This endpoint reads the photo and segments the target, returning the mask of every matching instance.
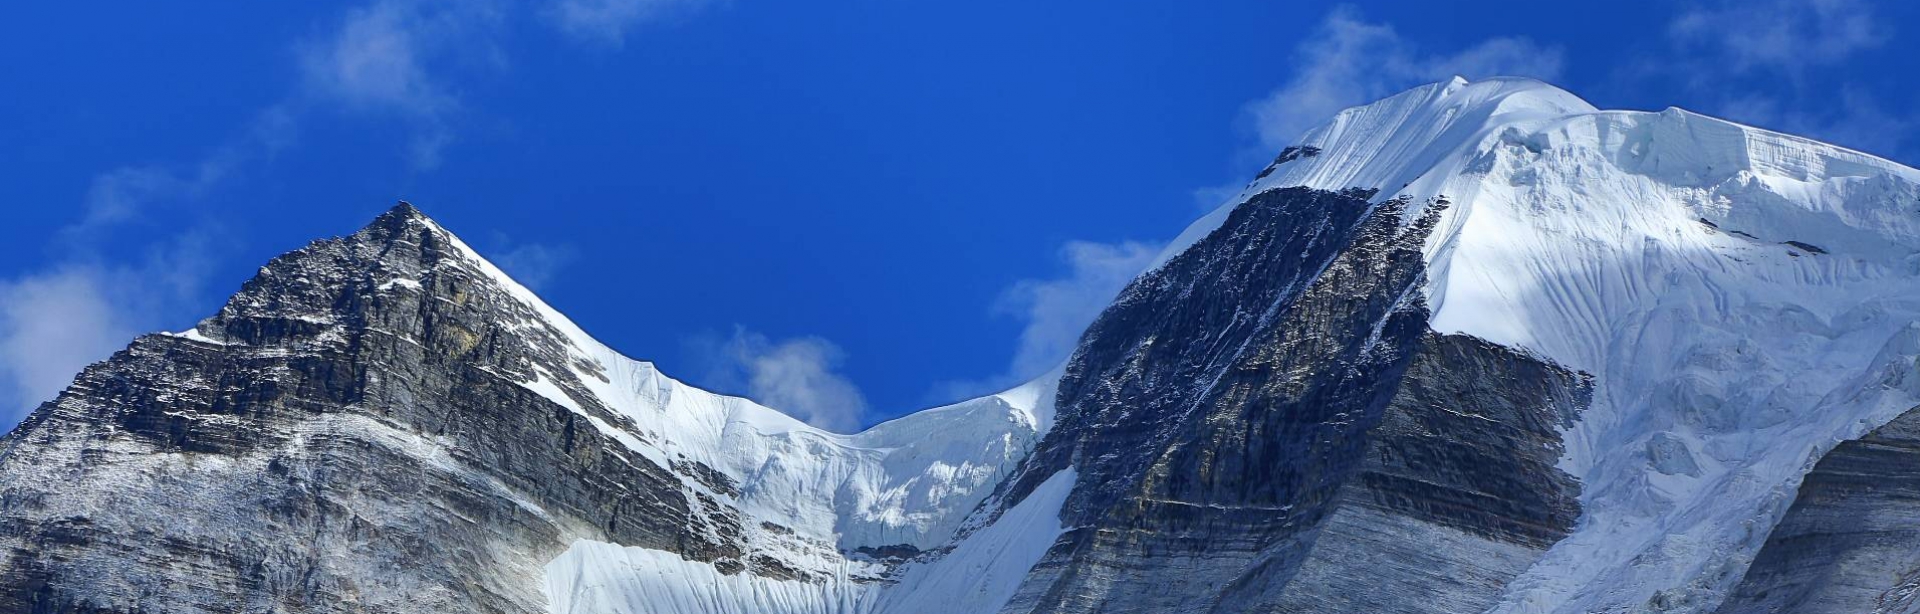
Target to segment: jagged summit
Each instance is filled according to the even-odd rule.
[[[387,235],[406,232],[410,227],[419,226],[435,230],[450,237],[451,233],[446,230],[416,206],[406,200],[399,200],[390,208],[376,216],[360,229],[353,234],[357,236],[372,233],[380,233]]]
[[[414,205],[406,200],[398,200],[395,205],[386,212],[381,215],[381,217],[397,216],[408,217],[415,217],[427,220],[427,216]]]

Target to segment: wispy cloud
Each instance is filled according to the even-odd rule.
[[[715,0],[555,0],[546,6],[543,12],[548,21],[561,31],[583,41],[615,47],[623,45],[628,32],[638,25],[713,2]]]
[[[202,231],[188,232],[150,246],[142,259],[128,264],[104,264],[85,237],[97,230],[66,232],[61,246],[70,256],[51,268],[0,281],[0,404],[0,419],[11,425],[40,403],[52,399],[84,366],[105,358],[138,334],[175,321],[193,302],[206,278],[208,241]]]
[[[199,198],[254,160],[271,156],[295,141],[298,132],[285,106],[275,105],[256,114],[241,133],[197,160],[183,165],[148,164],[121,167],[93,176],[85,195],[80,219],[63,230],[56,242],[84,242],[97,239],[94,234],[120,224],[138,221],[156,206]]]
[[[1796,75],[1808,69],[1843,61],[1857,52],[1880,46],[1891,39],[1891,29],[1877,17],[1872,4],[1858,0],[1744,0],[1736,2],[1722,0],[1688,5],[1669,23],[1668,32],[1681,45],[1704,51],[1729,62],[1726,66],[1739,71],[1759,69],[1777,70]]]
[[[296,104],[329,107],[356,113],[397,116],[413,127],[409,148],[410,158],[416,168],[433,168],[439,164],[442,149],[454,140],[453,122],[462,105],[442,73],[453,68],[495,68],[506,62],[497,42],[503,34],[508,9],[495,0],[380,0],[349,11],[327,34],[301,43],[298,50],[303,86]]]
[[[1860,0],[1764,0],[1752,1],[1706,0],[1682,3],[1667,25],[1665,48],[1622,69],[1622,83],[1669,82],[1688,94],[1695,109],[1744,122],[1886,154],[1898,152],[1920,126],[1910,114],[1897,113],[1874,92],[1854,82],[1836,82],[1832,69],[1887,46],[1898,34],[1872,3]]]
[[[134,335],[185,321],[197,313],[196,298],[209,273],[217,224],[184,212],[186,206],[200,200],[251,161],[271,156],[293,142],[297,133],[285,108],[276,104],[257,113],[237,136],[189,164],[127,166],[100,173],[91,180],[78,219],[47,238],[51,259],[40,267],[21,270],[11,279],[0,279],[0,404],[0,421],[10,424],[66,386],[81,368],[126,345]],[[117,253],[137,255],[114,260],[104,246],[118,243]],[[150,233],[154,227],[166,230],[158,235],[126,232]],[[144,247],[126,251],[128,244]]]
[[[1004,371],[984,378],[937,383],[931,395],[938,401],[951,401],[1004,390],[1042,375],[1065,362],[1076,348],[1083,333],[1127,284],[1148,267],[1163,248],[1158,244],[1133,241],[1110,243],[1071,240],[1060,248],[1057,255],[1067,268],[1062,276],[1021,280],[1004,289],[992,307],[994,313],[1019,319],[1023,324],[1012,356]]]
[[[996,311],[1020,318],[1025,323],[1007,373],[1016,378],[1032,378],[1062,363],[1075,349],[1082,334],[1125,286],[1151,263],[1161,249],[1161,245],[1130,241],[1111,244],[1073,240],[1060,248],[1059,255],[1068,265],[1067,275],[1057,278],[1023,280],[1008,288],[996,303]]]
[[[90,183],[81,220],[63,230],[64,235],[86,234],[117,224],[135,220],[153,200],[200,192],[227,172],[223,164],[209,162],[196,165],[197,170],[185,172],[154,166],[132,166],[119,168],[94,176]]]
[[[854,432],[862,426],[868,409],[865,398],[851,381],[836,372],[847,356],[840,347],[825,339],[811,336],[775,340],[737,326],[732,335],[724,340],[711,337],[697,338],[690,342],[698,357],[708,363],[708,372],[703,379],[706,384],[725,390],[743,391],[746,396],[818,428],[844,433]]]
[[[1334,8],[1311,35],[1293,52],[1296,71],[1288,82],[1263,99],[1248,105],[1247,112],[1251,118],[1263,152],[1268,155],[1294,142],[1305,130],[1346,108],[1362,104],[1421,83],[1437,81],[1457,75],[1473,78],[1497,76],[1523,76],[1550,80],[1558,77],[1563,67],[1563,53],[1558,47],[1542,45],[1522,37],[1493,38],[1450,53],[1430,53],[1400,35],[1392,25],[1367,21],[1355,7],[1344,5]]]
[[[413,131],[407,148],[414,167],[426,170],[439,166],[444,148],[458,141],[457,127],[467,108],[455,85],[461,76],[482,78],[507,66],[509,55],[503,44],[512,25],[535,15],[565,35],[580,41],[617,48],[636,26],[708,4],[717,0],[548,0],[527,6],[500,0],[377,0],[350,10],[324,34],[299,43],[297,51],[304,89],[289,104],[301,108],[317,106],[367,114],[395,116],[407,122]]]
[[[106,357],[131,337],[133,329],[107,294],[106,284],[98,270],[75,266],[0,283],[0,376],[4,377],[6,411],[0,413],[10,425],[39,403],[53,398],[86,365]]]
[[[351,10],[329,36],[306,44],[300,57],[302,72],[311,91],[318,96],[362,108],[394,109],[417,114],[430,114],[447,103],[446,96],[428,76],[421,57],[432,49],[422,49],[419,9],[413,2],[384,1]]]
[[[578,256],[578,250],[571,245],[557,244],[529,243],[509,246],[491,257],[492,261],[521,284],[536,291],[543,288],[554,279],[556,275]],[[501,243],[506,243],[503,235]]]
[[[1754,92],[1727,96],[1712,109],[1714,113],[1736,121],[1818,139],[1866,151],[1887,154],[1900,151],[1920,125],[1920,120],[1912,115],[1894,112],[1859,87],[1845,86],[1822,95],[1822,103],[1816,111],[1788,105],[1787,101],[1773,94]]]

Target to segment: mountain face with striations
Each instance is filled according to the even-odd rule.
[[[1538,81],[1453,79],[1345,111],[1300,137],[1230,203],[1189,227],[1086,331],[1070,360],[1051,375],[1002,393],[920,412],[851,435],[819,431],[751,401],[689,387],[600,343],[405,203],[351,236],[320,241],[271,261],[216,314],[185,333],[147,335],[93,367],[0,442],[0,611],[29,613],[446,612],[604,614],[1241,613],[1920,612],[1920,172],[1860,153],[1686,112],[1605,111]]]

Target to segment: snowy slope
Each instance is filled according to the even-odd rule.
[[[618,585],[624,596],[647,602],[673,594],[693,612],[845,612],[888,565],[848,553],[863,548],[909,547],[918,551],[947,546],[961,524],[1050,426],[1053,375],[1002,393],[917,412],[852,435],[823,431],[749,400],[700,390],[662,374],[652,363],[628,358],[599,342],[449,233],[445,234],[464,256],[536,314],[524,327],[551,326],[566,337],[573,366],[568,373],[542,373],[522,385],[589,419],[595,426],[664,468],[692,460],[723,473],[738,492],[723,492],[697,480],[685,479],[685,486],[744,513],[749,560],[791,570],[818,581],[785,579],[754,573],[723,573],[711,564],[686,560],[672,553],[583,541],[546,570],[550,602],[554,612],[600,612],[605,602],[591,601],[595,586]],[[558,380],[586,390],[625,421],[614,425],[585,410]]]
[[[1424,250],[1435,331],[1471,335],[1529,351],[1596,377],[1594,404],[1570,433],[1563,468],[1583,480],[1585,514],[1577,530],[1509,588],[1501,612],[1619,611],[1654,606],[1689,611],[1711,606],[1739,577],[1813,460],[1823,451],[1920,403],[1920,378],[1913,377],[1920,333],[1920,172],[1872,156],[1674,109],[1655,113],[1599,110],[1565,91],[1531,80],[1497,79],[1471,83],[1455,78],[1346,111],[1300,138],[1306,149],[1271,168],[1241,196],[1286,186],[1380,188],[1378,198],[1443,196],[1453,202]],[[1220,224],[1232,204],[1189,227],[1161,259],[1170,258]]]
[[[578,614],[845,614],[868,613],[921,614],[971,614],[997,611],[1008,601],[1027,572],[1062,532],[1057,512],[1074,483],[1074,473],[1069,469],[1050,478],[1040,489],[988,526],[968,534],[942,556],[922,564],[909,565],[893,585],[862,580],[858,563],[847,563],[822,582],[768,580],[745,574],[724,575],[706,564],[685,560],[671,553],[588,541],[580,542],[547,566],[547,590],[551,612]]]
[[[571,338],[573,356],[583,367],[570,373],[601,401],[632,420],[642,432],[628,435],[630,445],[659,459],[691,459],[722,471],[739,485],[743,495],[734,502],[757,517],[848,549],[906,544],[920,549],[944,544],[954,528],[1046,428],[1051,420],[1049,381],[1043,379],[997,394],[911,414],[850,436],[821,430],[744,398],[717,394],[684,384],[661,373],[652,363],[628,358],[597,341],[457,239],[453,241],[496,280]],[[540,380],[524,384],[565,406],[576,403],[556,388]],[[601,429],[619,431],[620,426],[600,424]]]

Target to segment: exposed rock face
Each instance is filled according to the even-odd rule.
[[[1656,434],[1649,439],[1647,446],[1649,461],[1655,470],[1666,475],[1700,476],[1701,470],[1688,445],[1674,434],[1662,432]]]
[[[0,448],[0,611],[40,614],[95,612],[538,612],[545,607],[537,582],[541,567],[578,537],[673,551],[689,559],[740,564],[739,521],[682,484],[689,478],[725,490],[725,477],[692,465],[676,476],[586,423],[585,411],[612,425],[627,423],[575,389],[578,412],[517,384],[574,367],[559,335],[453,251],[449,237],[404,205],[349,238],[326,240],[274,260],[192,335],[146,335],[109,360],[87,369],[72,386],[6,437]]]
[[[1787,612],[1811,614],[1906,613],[1920,611],[1920,409],[1911,410],[1864,437],[1840,444],[1823,456],[1801,484],[1792,506],[1772,531],[1738,587],[1718,611],[1724,614],[1753,614]]]
[[[1007,502],[1060,469],[1074,467],[1081,477],[1060,515],[1070,529],[1033,570],[1006,612],[1471,611],[1488,607],[1507,581],[1568,530],[1577,514],[1577,482],[1553,466],[1561,452],[1558,433],[1587,401],[1588,385],[1581,376],[1489,343],[1430,333],[1417,287],[1422,278],[1420,247],[1445,203],[1368,202],[1369,193],[1289,188],[1262,193],[1240,206],[1220,228],[1157,271],[1138,279],[1090,329],[1060,383],[1058,424],[1036,448],[1030,464],[1007,488]]]

